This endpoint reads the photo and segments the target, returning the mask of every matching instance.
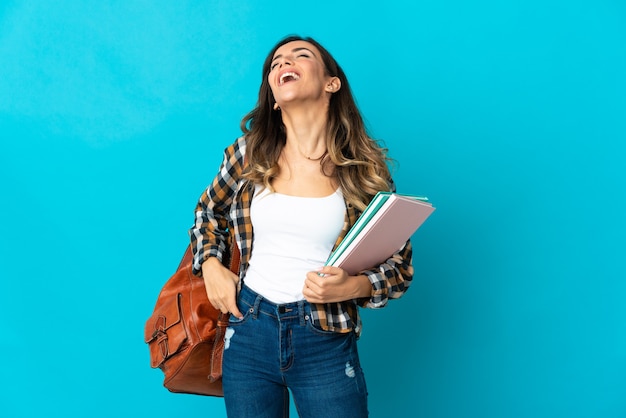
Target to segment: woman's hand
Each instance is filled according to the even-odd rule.
[[[221,263],[216,257],[209,257],[202,265],[202,273],[207,294],[209,300],[212,305],[223,313],[229,313],[242,320],[243,316],[236,305],[237,288],[239,277],[221,264]]]
[[[325,266],[319,270],[307,273],[303,293],[307,301],[311,303],[326,303],[339,302],[364,297],[369,297],[371,294],[371,285],[368,278],[364,275],[356,276],[348,276],[347,272],[341,268]]]

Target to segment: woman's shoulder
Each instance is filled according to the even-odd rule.
[[[246,144],[246,137],[247,136],[243,135],[239,137],[238,137],[235,142],[236,145],[245,152]]]
[[[245,136],[239,137],[225,149],[225,153],[228,157],[229,160],[233,158],[237,160],[243,161],[245,155],[246,149],[246,140]]]

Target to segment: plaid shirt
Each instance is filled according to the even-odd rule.
[[[193,263],[193,274],[201,276],[201,265],[208,257],[217,257],[220,261],[226,252],[230,227],[233,231],[241,253],[240,272],[240,283],[244,280],[252,251],[253,231],[250,215],[250,207],[255,188],[252,182],[239,178],[243,168],[246,145],[245,138],[241,137],[225,150],[223,162],[216,177],[200,198],[195,211],[195,223],[190,230],[191,245],[194,256]],[[368,277],[372,287],[370,297],[336,303],[312,304],[312,316],[313,324],[326,331],[345,333],[354,330],[359,336],[361,329],[361,322],[357,306],[372,308],[383,308],[390,298],[399,298],[405,293],[411,282],[413,274],[411,242],[407,241],[403,247],[382,264],[359,273]],[[350,204],[346,202],[346,214],[343,228],[335,244],[335,249],[361,213]]]

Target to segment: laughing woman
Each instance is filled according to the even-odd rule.
[[[410,285],[413,273],[411,243],[407,243],[387,260],[353,276],[338,267],[321,267],[376,192],[393,190],[385,150],[369,137],[343,71],[331,55],[317,42],[310,38],[288,37],[276,44],[265,60],[257,105],[241,122],[243,136],[225,150],[224,160],[215,179],[202,195],[196,209],[195,225],[190,229],[194,259],[194,274],[203,277],[210,303],[223,312],[231,314],[223,363],[223,386],[228,417],[288,417],[290,390],[300,417],[364,417],[368,415],[366,386],[358,355],[356,342],[361,329],[358,307],[381,308],[392,298],[401,297]],[[241,252],[241,268],[238,277],[221,264],[229,229],[233,232]]]

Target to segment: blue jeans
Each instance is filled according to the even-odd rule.
[[[244,285],[238,297],[238,307],[245,317],[241,320],[232,317],[226,335],[223,363],[223,387],[227,413],[229,418],[280,418],[289,416],[289,388],[300,417],[329,418],[367,417],[367,391],[364,377],[358,358],[356,339],[354,332],[343,334],[324,331],[313,326],[310,317],[310,306],[305,300],[279,306],[270,302]]]

